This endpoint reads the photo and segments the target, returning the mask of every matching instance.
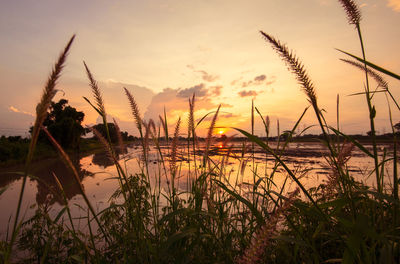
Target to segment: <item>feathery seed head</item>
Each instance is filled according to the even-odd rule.
[[[99,110],[103,116],[104,118],[106,115],[106,110],[105,112],[104,102],[102,97],[101,92],[98,86],[97,82],[94,78],[92,73],[90,71],[84,60],[83,63],[86,70],[87,75],[90,83],[89,83],[96,102],[97,106]]]
[[[195,95],[194,92],[191,100],[189,97],[189,109],[188,126],[188,136],[189,138],[191,134],[194,133],[194,127],[195,129],[194,122],[194,111],[195,99]]]
[[[114,156],[110,146],[106,139],[103,136],[100,132],[93,127],[89,127],[89,128],[100,142],[103,146],[107,154],[107,157],[111,160],[109,161],[114,161]]]
[[[262,31],[259,31],[265,39],[272,44],[273,49],[277,52],[286,63],[289,67],[290,71],[295,74],[297,80],[302,87],[308,98],[308,99],[313,106],[316,107],[317,100],[316,95],[315,89],[312,82],[308,76],[307,72],[303,65],[293,52],[288,49],[286,45],[283,44],[278,40]]]
[[[134,98],[130,92],[129,92],[127,88],[124,87],[125,92],[128,98],[131,108],[132,114],[135,120],[138,130],[141,131],[142,127],[142,121],[140,116],[140,112],[137,104]]]
[[[349,24],[352,24],[358,26],[361,20],[361,13],[359,8],[355,1],[351,0],[339,0],[340,3],[345,10],[345,11],[347,15]]]
[[[41,99],[39,103],[36,108],[38,127],[40,127],[47,115],[47,111],[53,98],[57,91],[55,87],[60,76],[61,72],[64,67],[67,56],[70,48],[75,38],[75,35],[73,35],[60,55],[48,79],[45,87],[43,91]]]
[[[174,134],[174,138],[172,144],[171,159],[170,168],[172,175],[174,175],[175,177],[177,167],[176,165],[176,161],[178,145],[179,132],[180,128],[181,119],[180,116],[176,124]]]
[[[388,90],[388,84],[386,80],[379,74],[370,68],[365,68],[365,65],[351,60],[345,59],[341,59],[342,61],[347,63],[363,71],[367,70],[367,72],[371,77],[375,79],[379,86],[386,90]]]
[[[115,119],[113,117],[113,120],[117,136],[118,141],[118,145],[119,149],[121,152],[122,154],[124,151],[125,150],[123,141],[121,132],[119,127]]]
[[[271,239],[277,232],[277,227],[280,222],[283,218],[285,211],[287,211],[297,198],[299,192],[298,188],[293,192],[288,194],[288,196],[281,206],[278,207],[270,216],[267,223],[257,232],[253,238],[249,247],[245,250],[244,254],[235,262],[240,263],[253,264],[261,262],[263,254]]]
[[[41,99],[36,108],[36,119],[33,128],[32,135],[32,139],[30,144],[29,151],[27,159],[28,163],[29,163],[33,155],[33,150],[35,147],[39,134],[40,129],[47,115],[47,112],[51,103],[51,101],[56,93],[55,87],[60,76],[63,68],[70,48],[74,40],[75,36],[73,35],[60,55],[48,79],[45,87],[42,94]]]

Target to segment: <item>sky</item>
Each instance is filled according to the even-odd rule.
[[[35,107],[40,98],[43,87],[54,63],[71,36],[77,34],[58,85],[55,100],[66,98],[70,105],[85,113],[84,125],[92,125],[99,121],[97,114],[82,97],[93,98],[83,66],[84,60],[98,82],[104,98],[107,114],[118,121],[121,129],[136,135],[135,125],[123,87],[129,89],[137,101],[143,118],[158,121],[165,108],[171,129],[181,116],[184,136],[188,112],[188,97],[196,93],[195,116],[197,120],[221,106],[217,127],[223,127],[228,136],[237,133],[231,127],[250,129],[252,99],[264,118],[268,115],[271,121],[271,135],[277,135],[277,119],[281,131],[291,129],[309,103],[301,88],[284,63],[260,34],[261,30],[281,40],[300,58],[315,86],[319,105],[329,124],[336,126],[337,94],[340,98],[339,109],[340,129],[349,134],[369,132],[368,109],[364,96],[349,96],[364,89],[364,77],[362,72],[338,60],[346,57],[338,52],[336,48],[361,55],[357,33],[353,25],[349,25],[344,11],[337,0],[255,0],[249,1],[233,0],[112,0],[71,1],[53,0],[1,0],[0,8],[0,135],[26,135],[34,120]],[[398,51],[400,40],[400,0],[358,0],[362,15],[361,27],[365,43],[367,59],[395,73],[400,73],[400,55]],[[377,110],[376,126],[379,133],[390,133],[389,110],[384,93],[375,94],[373,102]],[[314,113],[309,109],[300,125],[299,130],[317,123]],[[400,82],[385,76],[394,97],[400,99]],[[211,114],[199,125],[199,134],[203,136],[210,123]],[[265,135],[261,120],[257,114],[255,130],[257,135]],[[400,111],[390,102],[394,123],[400,122]],[[315,126],[305,133],[321,133]],[[377,85],[371,82],[373,89]]]

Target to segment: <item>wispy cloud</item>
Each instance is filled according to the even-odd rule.
[[[171,118],[175,118],[188,110],[188,100],[195,92],[196,100],[196,110],[208,110],[216,108],[218,106],[210,100],[219,93],[223,86],[214,86],[209,88],[204,84],[203,83],[187,88],[181,89],[183,88],[174,89],[170,88],[166,88],[161,92],[153,96],[150,104],[147,109],[146,113],[144,115],[145,119],[150,119],[158,120],[158,115],[163,113],[165,107],[167,111]]]
[[[192,65],[187,65],[187,67],[197,73],[200,73],[203,80],[207,82],[213,82],[219,79],[219,75],[214,75],[207,72],[203,70],[196,70],[194,66]]]
[[[32,114],[32,113],[17,109],[17,108],[13,106],[9,106],[9,107],[8,109],[13,112],[17,113],[26,114],[24,115],[34,116],[34,114]]]
[[[388,0],[387,6],[391,8],[393,11],[400,12],[400,0]]]
[[[178,89],[177,95],[178,97],[187,98],[188,98],[193,95],[194,92],[197,97],[203,97],[207,95],[207,91],[204,84],[202,83],[192,87],[179,90]]]
[[[257,91],[252,90],[246,91],[247,90],[243,90],[238,93],[240,97],[246,97],[251,96],[256,97],[258,95]]]
[[[221,95],[221,91],[223,87],[224,86],[218,85],[216,86],[214,86],[210,87],[211,91],[212,94],[216,96],[220,96]]]
[[[276,76],[268,77],[264,74],[260,74],[262,75],[258,75],[251,79],[242,81],[243,79],[243,77],[241,77],[231,82],[231,85],[235,85],[238,84],[242,87],[240,88],[244,88],[252,86],[259,86],[264,84],[268,86],[269,85],[273,84],[276,80]],[[240,85],[239,83],[240,81]]]
[[[255,82],[262,82],[266,79],[266,75],[265,74],[261,74],[263,75],[256,76],[254,79]]]

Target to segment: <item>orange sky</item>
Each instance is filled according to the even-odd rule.
[[[102,89],[108,114],[118,119],[122,129],[134,133],[134,128],[128,102],[123,93],[124,86],[131,90],[139,105],[143,116],[157,120],[165,106],[171,128],[180,115],[187,124],[188,97],[196,91],[196,118],[200,118],[222,104],[218,126],[249,128],[251,103],[252,99],[263,115],[271,116],[272,135],[276,134],[276,119],[280,121],[281,131],[290,128],[308,105],[308,101],[293,76],[270,46],[262,39],[258,31],[262,30],[276,37],[288,45],[304,63],[316,88],[320,107],[324,109],[327,120],[333,126],[336,122],[336,95],[340,94],[341,128],[348,133],[364,133],[369,130],[367,108],[364,97],[349,95],[363,90],[363,75],[360,71],[342,63],[339,59],[345,57],[334,49],[339,48],[360,55],[357,35],[353,26],[348,25],[345,13],[337,1],[323,0],[186,1],[179,0],[141,1],[77,1],[31,0],[21,1],[3,0],[0,5],[0,95],[0,134],[24,134],[34,118],[32,114],[52,65],[71,35],[76,33],[77,37],[67,61],[67,65],[59,82],[57,99],[63,97],[68,99],[71,105],[86,113],[85,124],[96,123],[96,114],[81,97],[91,96],[82,61],[86,61]],[[400,15],[400,0],[367,0],[359,2],[363,17],[361,26],[366,44],[367,56],[370,60],[396,73],[400,73],[399,35]],[[383,94],[378,94],[373,98],[377,109],[376,127],[380,133],[390,132],[387,103]],[[395,98],[400,98],[399,82],[386,77]],[[300,128],[317,123],[314,116],[310,110]],[[256,133],[263,135],[262,123],[256,115]],[[393,122],[400,121],[399,111],[392,106]],[[204,131],[208,124],[207,119],[200,127],[200,131]],[[309,132],[320,133],[315,129]]]

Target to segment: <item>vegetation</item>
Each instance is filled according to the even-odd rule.
[[[47,129],[51,134],[64,149],[78,149],[80,141],[82,135],[85,135],[85,130],[81,124],[84,118],[84,113],[76,110],[76,109],[68,105],[68,101],[65,99],[60,99],[58,103],[51,102],[47,116],[43,122],[43,126],[47,128]],[[45,142],[51,144],[48,140],[44,132],[39,133],[39,142]],[[30,131],[32,134],[33,127],[31,127]]]
[[[46,128],[42,126],[59,76],[73,37],[62,53],[47,84],[37,110],[37,117],[27,158],[25,175],[13,228],[9,239],[0,244],[1,256],[4,263],[10,263],[17,246],[28,254],[26,261],[45,263],[104,263],[108,262],[123,263],[335,263],[398,263],[400,259],[400,221],[397,161],[397,140],[393,124],[393,150],[378,151],[374,121],[376,110],[372,98],[376,91],[371,91],[369,77],[380,72],[400,80],[400,76],[367,61],[360,27],[361,13],[353,0],[339,0],[347,14],[349,23],[355,26],[361,44],[362,58],[349,54],[360,63],[365,74],[365,95],[371,131],[372,151],[364,147],[362,143],[326,123],[317,99],[317,91],[300,60],[280,41],[266,33],[261,33],[283,59],[294,74],[311,105],[322,133],[323,141],[330,153],[326,158],[331,169],[327,182],[310,189],[304,187],[300,178],[306,171],[295,171],[289,168],[282,159],[281,152],[271,148],[269,142],[241,129],[236,129],[252,143],[252,147],[243,150],[243,165],[249,156],[254,160],[254,145],[261,147],[269,157],[274,159],[272,170],[260,172],[254,167],[252,182],[242,182],[239,174],[232,180],[226,168],[229,155],[214,158],[210,156],[212,133],[217,121],[220,107],[215,111],[210,124],[204,148],[200,149],[196,134],[195,113],[195,95],[190,99],[186,148],[178,147],[181,119],[176,122],[173,138],[169,137],[167,115],[161,116],[158,127],[153,120],[143,121],[134,98],[129,91],[125,90],[140,137],[142,150],[140,161],[141,172],[133,173],[124,169],[124,160],[118,160],[116,151],[112,144],[105,106],[99,87],[87,65],[85,66],[94,98],[94,103],[85,98],[95,111],[102,115],[105,131],[103,135],[94,128],[92,130],[115,165],[120,186],[110,199],[110,206],[97,213],[81,187],[80,191],[87,204],[87,215],[83,218],[87,225],[87,230],[81,230],[76,226],[67,201],[56,217],[50,217],[48,206],[38,207],[35,215],[25,222],[19,219],[21,202],[32,156],[40,130],[43,130],[71,171],[74,180],[80,185],[78,172],[61,146]],[[374,177],[376,186],[367,186],[355,180],[346,164],[351,157],[354,148],[361,150],[374,162],[374,169],[370,172]],[[149,172],[149,145],[158,153],[158,173],[153,177]],[[291,131],[287,131],[285,141],[278,143],[279,150],[285,150],[308,108],[302,114]],[[189,175],[180,175],[180,156],[188,157]],[[283,185],[276,185],[274,175],[279,167],[287,173]],[[297,187],[288,193],[286,187],[291,180]],[[387,86],[380,86],[385,94],[393,99]],[[270,128],[268,119],[263,119],[267,135]],[[254,128],[254,108],[262,117],[257,108],[252,107],[252,128]],[[163,136],[167,145],[167,150],[159,142]],[[337,141],[332,135],[344,138],[345,142]],[[186,188],[180,188],[179,182],[186,184]],[[391,172],[385,169],[391,165]],[[59,192],[63,194],[62,185]]]
[[[122,140],[125,141],[132,141],[136,138],[132,137],[134,136],[128,135],[128,132],[122,132],[120,131],[119,130],[114,123],[107,123],[108,130],[110,137],[112,143],[118,143],[119,136],[120,137],[122,137]],[[105,125],[101,123],[93,126],[93,128],[99,132],[103,137],[107,137],[107,130]],[[92,138],[96,138],[95,134]],[[121,134],[119,135],[118,136],[118,131]]]

